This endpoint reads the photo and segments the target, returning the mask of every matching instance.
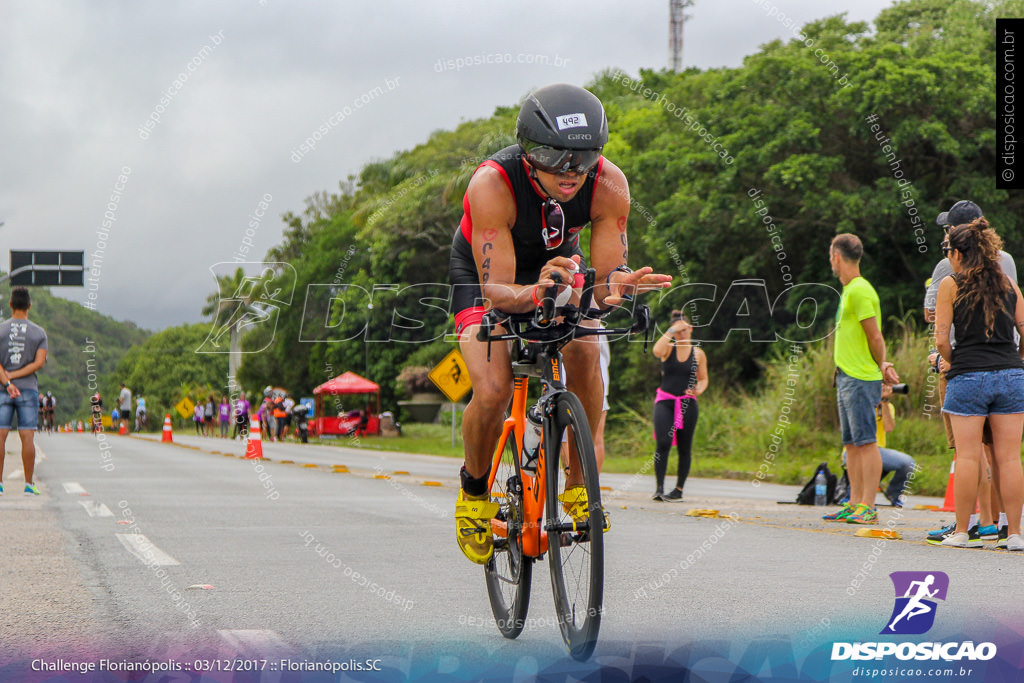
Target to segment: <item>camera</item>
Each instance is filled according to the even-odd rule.
[[[891,390],[893,394],[900,394],[907,395],[909,392],[909,386],[904,383],[899,384],[891,385]]]

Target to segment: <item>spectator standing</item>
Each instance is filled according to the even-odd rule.
[[[214,436],[214,432],[216,427],[215,423],[216,407],[213,394],[210,394],[206,400],[204,406],[204,432],[206,436]]]
[[[240,435],[243,440],[248,436],[251,405],[247,399],[244,390],[240,394],[234,405],[234,412],[235,422],[232,435],[232,439],[237,439]]]
[[[0,325],[0,437],[0,493],[3,493],[2,474],[4,468],[5,446],[15,411],[17,411],[18,431],[22,447],[22,460],[26,495],[40,495],[34,480],[35,456],[34,432],[38,416],[38,379],[35,373],[45,365],[47,354],[47,336],[42,327],[28,320],[28,314],[31,304],[29,292],[25,287],[16,287],[12,290],[10,299],[11,317]]]
[[[280,441],[282,436],[282,432],[286,424],[286,418],[288,414],[285,409],[284,404],[284,397],[277,393],[272,399],[271,408],[271,413],[274,419],[276,440]]]
[[[656,448],[654,458],[656,481],[656,491],[652,499],[658,501],[681,501],[684,487],[691,466],[693,437],[699,416],[698,398],[708,387],[707,361],[703,350],[691,343],[692,327],[687,316],[677,310],[671,313],[671,325],[653,346],[653,353],[661,362],[662,381],[656,392],[653,419]],[[675,488],[667,494],[663,493],[670,449],[674,443],[677,447],[679,461]]]
[[[121,383],[121,389],[119,395],[119,404],[118,406],[122,425],[127,432],[128,426],[129,419],[132,414],[132,392],[126,387],[125,383]]]
[[[197,435],[202,436],[203,430],[205,411],[205,406],[200,397],[195,405],[193,412],[193,419]]]
[[[228,397],[223,394],[218,408],[218,412],[220,431],[220,438],[227,438],[229,430],[229,425],[231,421],[231,406]]]
[[[833,238],[829,252],[831,269],[843,286],[837,317],[834,351],[836,389],[842,443],[846,449],[851,492],[850,501],[835,513],[823,516],[825,521],[842,521],[859,524],[877,524],[878,518],[875,508],[875,496],[882,471],[881,456],[877,442],[875,410],[881,400],[883,379],[890,384],[898,383],[899,379],[891,363],[887,362],[885,344],[881,329],[881,313],[877,293],[867,280],[861,276],[859,264],[863,254],[863,245],[855,234],[843,233]]]
[[[1017,284],[1011,281],[1000,268],[1001,240],[983,217],[951,229],[945,250],[954,272],[940,283],[936,304],[935,337],[937,350],[949,365],[943,411],[949,413],[957,448],[957,464],[954,481],[956,528],[941,544],[956,547],[981,547],[981,539],[969,524],[974,507],[982,458],[982,432],[987,416],[992,435],[993,467],[1007,518],[1008,538],[996,545],[1015,551],[1024,551],[1024,540],[1021,536],[1021,515],[1024,502],[1024,478],[1020,458],[1024,412],[1024,341],[1015,342],[1014,329],[1024,332],[1024,302]],[[952,326],[955,344],[950,341]]]
[[[270,422],[272,409],[272,402],[269,396],[265,396],[256,412],[256,417],[260,424],[260,429],[262,437],[265,441],[273,441],[273,435]]]
[[[992,437],[987,419],[982,434],[983,449],[986,459],[984,466],[979,469],[978,496],[979,518],[972,517],[971,528],[979,524],[977,531],[982,539],[995,537],[1005,541],[1007,534],[1007,528],[1004,521],[999,521],[1002,505],[997,483],[989,474],[993,470]],[[943,246],[947,246],[949,230],[956,225],[967,224],[983,216],[982,208],[970,200],[962,200],[955,203],[949,210],[938,215],[935,222],[946,231]],[[924,303],[925,322],[934,323],[937,293],[942,279],[954,273],[949,258],[945,257],[936,264],[927,288]],[[939,374],[938,384],[940,406],[944,401],[946,389],[948,364],[939,354],[937,350],[933,350],[928,361]],[[999,264],[1001,269],[1012,282],[1017,283],[1017,274],[1014,259],[1009,253],[999,250]],[[937,544],[953,533],[955,523],[930,533],[928,539],[929,543]],[[948,446],[957,453],[949,414],[943,411],[942,415]],[[951,328],[950,333],[951,345],[955,336],[955,329]]]

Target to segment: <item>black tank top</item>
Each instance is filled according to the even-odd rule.
[[[969,310],[963,303],[954,303],[953,319],[956,342],[953,352],[952,364],[946,375],[947,380],[963,372],[990,371],[1024,367],[1018,353],[1017,346],[1014,342],[1014,325],[1013,318],[1017,297],[1016,292],[1012,290],[1005,295],[1003,310],[998,313],[995,320],[992,335],[986,338],[986,329],[983,311],[978,307]]]
[[[545,248],[542,233],[542,206],[546,198],[538,193],[531,182],[522,155],[522,149],[517,144],[502,149],[480,165],[498,169],[512,193],[516,208],[516,218],[511,230],[516,260],[516,284],[524,285],[536,282],[544,264],[553,257],[580,254],[579,233],[591,221],[591,205],[595,185],[603,167],[603,156],[571,201],[561,204],[566,220],[565,239],[559,248],[551,250]],[[459,257],[473,259],[471,245],[473,227],[468,198],[463,197],[464,214],[453,242],[453,248]]]
[[[692,393],[697,381],[696,346],[692,347],[688,358],[684,361],[679,361],[677,355],[677,348],[672,345],[670,354],[662,363],[661,369],[662,373],[661,390],[675,396],[681,396]]]

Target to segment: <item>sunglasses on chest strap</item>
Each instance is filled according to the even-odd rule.
[[[560,204],[549,197],[543,204],[541,214],[542,232],[545,248],[549,250],[557,249],[563,244],[565,233],[565,215]]]

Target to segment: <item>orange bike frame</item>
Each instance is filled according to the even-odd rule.
[[[532,474],[524,470],[519,469],[523,492],[523,506],[524,518],[521,541],[523,554],[530,557],[539,557],[547,551],[547,536],[542,526],[545,506],[546,458],[543,438],[538,451],[536,474]],[[527,398],[529,382],[528,376],[514,376],[514,391],[510,416],[504,420],[501,434],[494,454],[488,480],[488,490],[492,490],[495,477],[510,434],[515,433],[515,443],[522,447],[526,424]],[[521,454],[517,453],[514,457],[519,458]]]

